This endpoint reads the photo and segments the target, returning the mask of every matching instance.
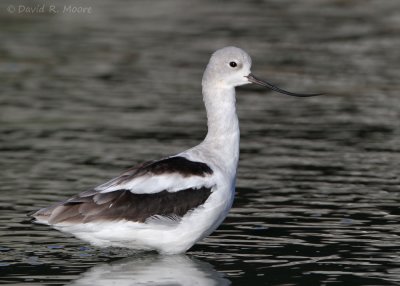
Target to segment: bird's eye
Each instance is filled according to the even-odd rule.
[[[235,68],[237,65],[237,63],[233,61],[232,61],[229,63],[230,67]]]

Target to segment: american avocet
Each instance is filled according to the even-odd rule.
[[[114,246],[145,250],[156,250],[161,253],[173,254],[185,252],[198,241],[210,234],[222,223],[232,205],[235,191],[236,172],[239,154],[239,125],[235,105],[235,86],[253,83],[270,88],[278,92],[294,96],[312,96],[318,94],[300,94],[288,92],[257,78],[250,72],[251,58],[247,53],[237,47],[225,47],[215,52],[211,57],[202,79],[202,91],[208,119],[208,132],[203,142],[187,151],[156,161],[150,161],[130,169],[110,181],[57,204],[40,210],[32,215],[38,223],[50,225],[58,230],[69,233],[96,246],[105,247]]]

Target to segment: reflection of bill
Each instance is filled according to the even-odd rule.
[[[69,285],[96,285],[100,286],[105,285],[116,285],[120,286],[131,285],[176,285],[189,286],[196,285],[200,286],[221,285],[231,285],[230,281],[223,277],[223,275],[215,270],[211,264],[191,258],[185,255],[168,256],[152,255],[124,259],[110,264],[101,264],[90,269],[79,278]]]

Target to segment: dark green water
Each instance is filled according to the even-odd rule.
[[[70,2],[73,6],[92,7],[92,14],[49,13],[49,5],[54,5],[62,12],[64,4],[58,1],[53,2],[6,0],[0,4],[0,284],[19,285],[317,285],[397,285],[400,281],[400,78],[400,2],[394,0],[376,1],[311,0],[301,1],[127,1],[119,0]],[[237,196],[229,216],[216,232],[182,256],[165,257],[154,254],[136,254],[118,249],[98,249],[44,226],[32,225],[26,217],[27,213],[107,180],[134,164],[182,151],[200,142],[206,133],[205,116],[200,87],[201,76],[210,55],[215,50],[226,45],[235,45],[247,50],[253,59],[253,73],[294,92],[328,92],[324,96],[304,99],[292,98],[249,86],[238,89],[238,109],[241,127],[241,156],[238,173]],[[10,7],[44,5],[45,13],[9,12]]]

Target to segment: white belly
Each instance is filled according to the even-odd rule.
[[[179,222],[156,220],[143,223],[128,221],[95,222],[79,224],[61,225],[53,226],[60,231],[71,233],[77,237],[99,247],[124,247],[133,249],[144,250],[154,249],[162,253],[172,254],[183,253],[191,247],[198,241],[210,234],[220,225],[225,218],[232,204],[234,196],[234,183],[226,188],[217,187],[204,204],[186,214]]]

